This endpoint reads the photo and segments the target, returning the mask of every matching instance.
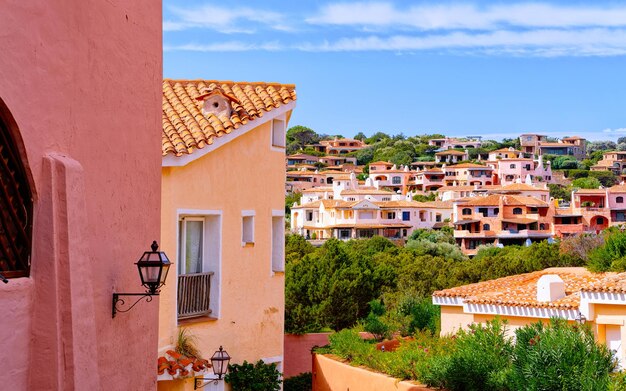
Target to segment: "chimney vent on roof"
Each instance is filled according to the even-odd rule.
[[[552,302],[560,299],[566,296],[564,283],[562,279],[557,275],[553,274],[547,274],[549,275],[544,275],[538,280],[537,285],[537,301],[542,302]]]
[[[223,120],[231,118],[232,108],[231,102],[239,103],[238,99],[228,94],[220,87],[214,87],[216,88],[206,90],[194,99],[199,101],[203,101],[202,106],[202,113],[206,116],[212,114]]]

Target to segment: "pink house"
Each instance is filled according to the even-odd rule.
[[[7,283],[0,283],[0,334],[3,374],[0,388],[8,390],[153,390],[157,386],[154,373],[157,344],[159,297],[150,303],[140,302],[132,311],[112,317],[112,292],[143,292],[135,263],[160,234],[160,148],[162,60],[160,2],[111,0],[104,2],[4,2],[0,14],[0,45],[3,49],[0,64],[0,194],[0,273],[9,277]]]

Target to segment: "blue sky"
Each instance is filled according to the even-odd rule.
[[[221,1],[163,0],[164,77],[245,81],[269,81],[297,84],[298,102],[290,123],[308,126],[321,133],[351,136],[361,131],[368,135],[378,131],[411,135],[437,132],[455,136],[476,135],[497,139],[535,132],[556,136],[579,135],[594,140],[613,140],[626,135],[626,2],[579,1],[501,2],[475,1]]]

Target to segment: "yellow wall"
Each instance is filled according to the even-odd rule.
[[[197,339],[197,345],[204,358],[209,359],[221,344],[232,358],[231,364],[283,355],[284,303],[284,273],[271,273],[271,234],[272,210],[284,210],[285,153],[270,149],[271,125],[266,123],[244,134],[183,167],[164,167],[162,187],[162,224],[161,249],[167,253],[173,263],[167,283],[162,291],[160,301],[159,350],[161,354],[174,346],[178,330],[176,312],[176,281],[178,209],[217,210],[222,212],[222,268],[221,319],[188,323],[184,325]],[[244,247],[241,242],[242,210],[255,210],[255,243]],[[181,384],[180,389],[193,389],[193,382],[160,381],[158,389],[169,389],[176,384]]]
[[[463,306],[449,306],[441,305],[441,335],[454,334],[461,328],[465,328],[474,321],[474,314],[468,314],[463,312]]]

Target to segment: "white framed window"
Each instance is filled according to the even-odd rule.
[[[178,217],[177,288],[177,319],[185,319],[201,316],[220,317],[221,288],[221,259],[222,221],[221,211],[179,211]]]
[[[272,274],[276,272],[285,272],[285,243],[284,241],[285,229],[284,210],[272,210],[271,229],[272,250],[271,259],[271,268]]]
[[[242,246],[251,245],[249,244],[254,244],[254,222],[255,212],[252,210],[243,210],[242,213]]]
[[[286,142],[285,121],[278,119],[273,119],[271,124],[272,146],[278,148],[285,148]]]

